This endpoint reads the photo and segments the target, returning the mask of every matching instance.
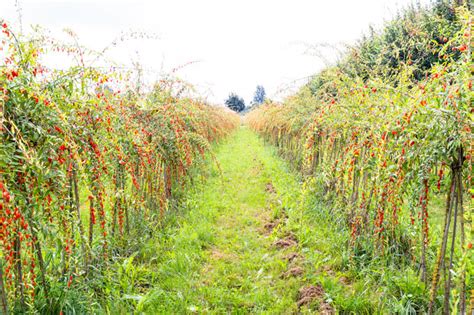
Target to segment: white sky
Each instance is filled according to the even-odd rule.
[[[178,76],[195,85],[200,94],[215,103],[222,103],[231,91],[243,96],[247,105],[251,100],[257,84],[263,85],[269,97],[280,98],[289,87],[295,87],[305,83],[305,79],[324,67],[324,61],[308,51],[308,47],[326,43],[333,45],[355,42],[372,24],[377,28],[396,14],[397,10],[411,4],[413,0],[246,0],[155,0],[0,0],[0,19],[4,18],[18,30],[19,20],[15,2],[20,2],[23,30],[28,33],[32,25],[38,24],[56,33],[65,28],[73,29],[80,37],[82,44],[93,49],[101,50],[124,31],[144,31],[149,34],[157,34],[157,39],[125,41],[108,53],[113,60],[131,66],[131,61],[139,59],[150,76],[157,77],[160,71],[165,72],[193,61],[198,61],[184,67],[177,72]],[[325,48],[321,53],[329,60],[334,60],[337,50]]]

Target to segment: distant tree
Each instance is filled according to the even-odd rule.
[[[244,110],[245,108],[245,103],[243,99],[234,93],[231,93],[228,98],[225,102],[226,106],[235,111],[236,112],[240,112]]]
[[[257,85],[252,104],[257,105],[262,104],[265,100],[266,93],[264,87],[260,85]]]

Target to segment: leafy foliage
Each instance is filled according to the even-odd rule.
[[[234,93],[231,93],[228,98],[225,102],[226,106],[232,110],[236,112],[242,112],[245,108],[245,103],[243,99]]]
[[[266,93],[264,87],[260,85],[258,85],[254,94],[253,100],[253,104],[259,105],[264,103],[263,102],[265,101]]]
[[[413,301],[417,312],[435,312],[442,308],[446,312],[465,311],[466,304],[467,281],[473,274],[471,245],[467,240],[472,235],[471,212],[465,212],[464,205],[472,193],[472,79],[471,70],[472,64],[470,47],[472,15],[466,8],[451,6],[440,3],[429,9],[411,9],[392,22],[379,34],[373,34],[351,50],[346,59],[316,75],[313,81],[281,104],[274,103],[259,107],[250,113],[248,118],[250,125],[268,141],[278,146],[284,156],[291,160],[311,181],[320,200],[329,208],[328,215],[338,217],[342,229],[351,235],[348,245],[352,267],[360,270],[376,261],[387,264],[420,270],[419,278],[423,286],[416,284],[410,290],[418,291],[420,287],[428,288],[422,294],[430,298]],[[433,214],[432,199],[446,197],[445,223],[437,227],[429,223]],[[429,232],[440,229],[439,235]]]
[[[351,78],[359,78],[365,81],[372,79],[382,79],[394,85],[398,84],[393,79],[403,73],[410,80],[414,82],[425,79],[434,65],[444,63],[448,57],[442,50],[450,51],[449,58],[455,61],[463,56],[462,50],[468,48],[459,46],[457,42],[453,41],[455,34],[459,33],[463,24],[455,10],[454,6],[449,5],[447,1],[437,0],[429,10],[423,9],[420,5],[409,8],[385,25],[384,29],[378,33],[371,29],[370,33],[353,46],[337,66],[338,71],[342,71]],[[320,88],[327,85],[331,79],[327,78],[324,72],[315,76],[309,86],[314,93]]]
[[[139,244],[156,231],[166,212],[170,212],[174,195],[189,178],[190,172],[199,165],[212,143],[222,138],[238,125],[239,118],[229,111],[208,105],[190,98],[178,97],[175,91],[176,82],[161,80],[148,94],[136,93],[133,84],[125,79],[129,75],[117,72],[107,72],[80,64],[65,70],[48,69],[41,64],[41,56],[50,51],[61,51],[81,59],[84,54],[82,46],[66,47],[40,36],[30,39],[14,35],[6,23],[2,23],[0,82],[0,186],[2,193],[0,202],[0,283],[6,288],[0,287],[1,311],[55,313],[67,308],[71,302],[79,308],[68,310],[82,313],[89,308],[89,296],[104,294],[103,274],[122,255],[131,255],[134,241]],[[117,87],[125,87],[123,93]]]

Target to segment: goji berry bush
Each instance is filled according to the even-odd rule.
[[[59,312],[49,299],[81,285],[86,279],[96,276],[110,265],[113,256],[122,251],[126,251],[131,239],[153,234],[159,227],[164,216],[173,209],[170,203],[188,179],[191,170],[199,168],[212,143],[221,139],[240,124],[240,117],[222,108],[208,105],[197,99],[182,96],[183,84],[170,78],[162,80],[147,92],[137,91],[126,73],[87,66],[83,61],[84,51],[80,46],[61,45],[44,36],[23,37],[15,35],[6,22],[1,22],[0,46],[0,188],[2,195],[0,202],[0,312]],[[73,56],[79,62],[66,69],[56,70],[43,65],[42,58],[53,51]]]
[[[427,312],[464,313],[466,309],[466,285],[472,282],[472,218],[470,202],[472,198],[472,58],[470,45],[472,36],[472,14],[463,7],[439,4],[428,9],[419,8],[407,11],[399,20],[389,23],[380,34],[374,34],[351,49],[346,57],[335,66],[324,70],[296,94],[287,98],[283,103],[268,102],[249,113],[247,118],[251,127],[272,143],[307,176],[308,182],[313,183],[319,200],[326,205],[330,217],[339,218],[345,223],[343,229],[351,235],[347,246],[355,269],[382,259],[381,265],[388,263],[399,267],[410,266],[419,272],[420,281],[425,284],[426,303],[416,306],[418,312]],[[444,200],[444,209],[437,209],[444,218],[444,224],[438,227],[440,235],[431,234],[430,217],[435,214],[431,203],[432,199]]]

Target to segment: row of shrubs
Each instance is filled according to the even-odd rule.
[[[353,272],[378,268],[382,274],[388,265],[404,272],[410,269],[419,275],[416,286],[421,289],[405,303],[410,312],[447,313],[465,313],[474,270],[472,244],[472,214],[469,206],[472,196],[472,95],[472,14],[465,5],[437,2],[427,7],[412,7],[401,13],[380,32],[373,31],[352,48],[337,64],[322,71],[296,93],[280,103],[268,102],[249,113],[247,118],[251,127],[279,149],[313,184],[316,197],[327,209],[328,222],[341,222],[337,228],[351,236],[346,248],[351,258]],[[393,292],[393,299],[400,299],[400,292]],[[359,274],[363,278],[371,275]]]
[[[27,37],[17,34],[3,21],[0,43],[0,187],[2,194],[0,202],[0,313],[35,313],[86,312],[106,294],[107,286],[88,287],[89,280],[101,279],[114,262],[128,256],[143,242],[158,231],[166,213],[172,211],[171,202],[194,170],[200,167],[212,143],[223,138],[240,123],[238,116],[222,107],[211,106],[198,99],[182,96],[187,87],[180,82],[169,78],[156,83],[148,92],[144,92],[131,80],[133,76],[122,71],[90,67],[83,61],[89,53],[82,46],[55,42],[41,34]],[[51,54],[61,53],[78,62],[66,69],[58,70],[46,67],[42,61]],[[68,299],[68,292],[76,292],[74,301]]]

